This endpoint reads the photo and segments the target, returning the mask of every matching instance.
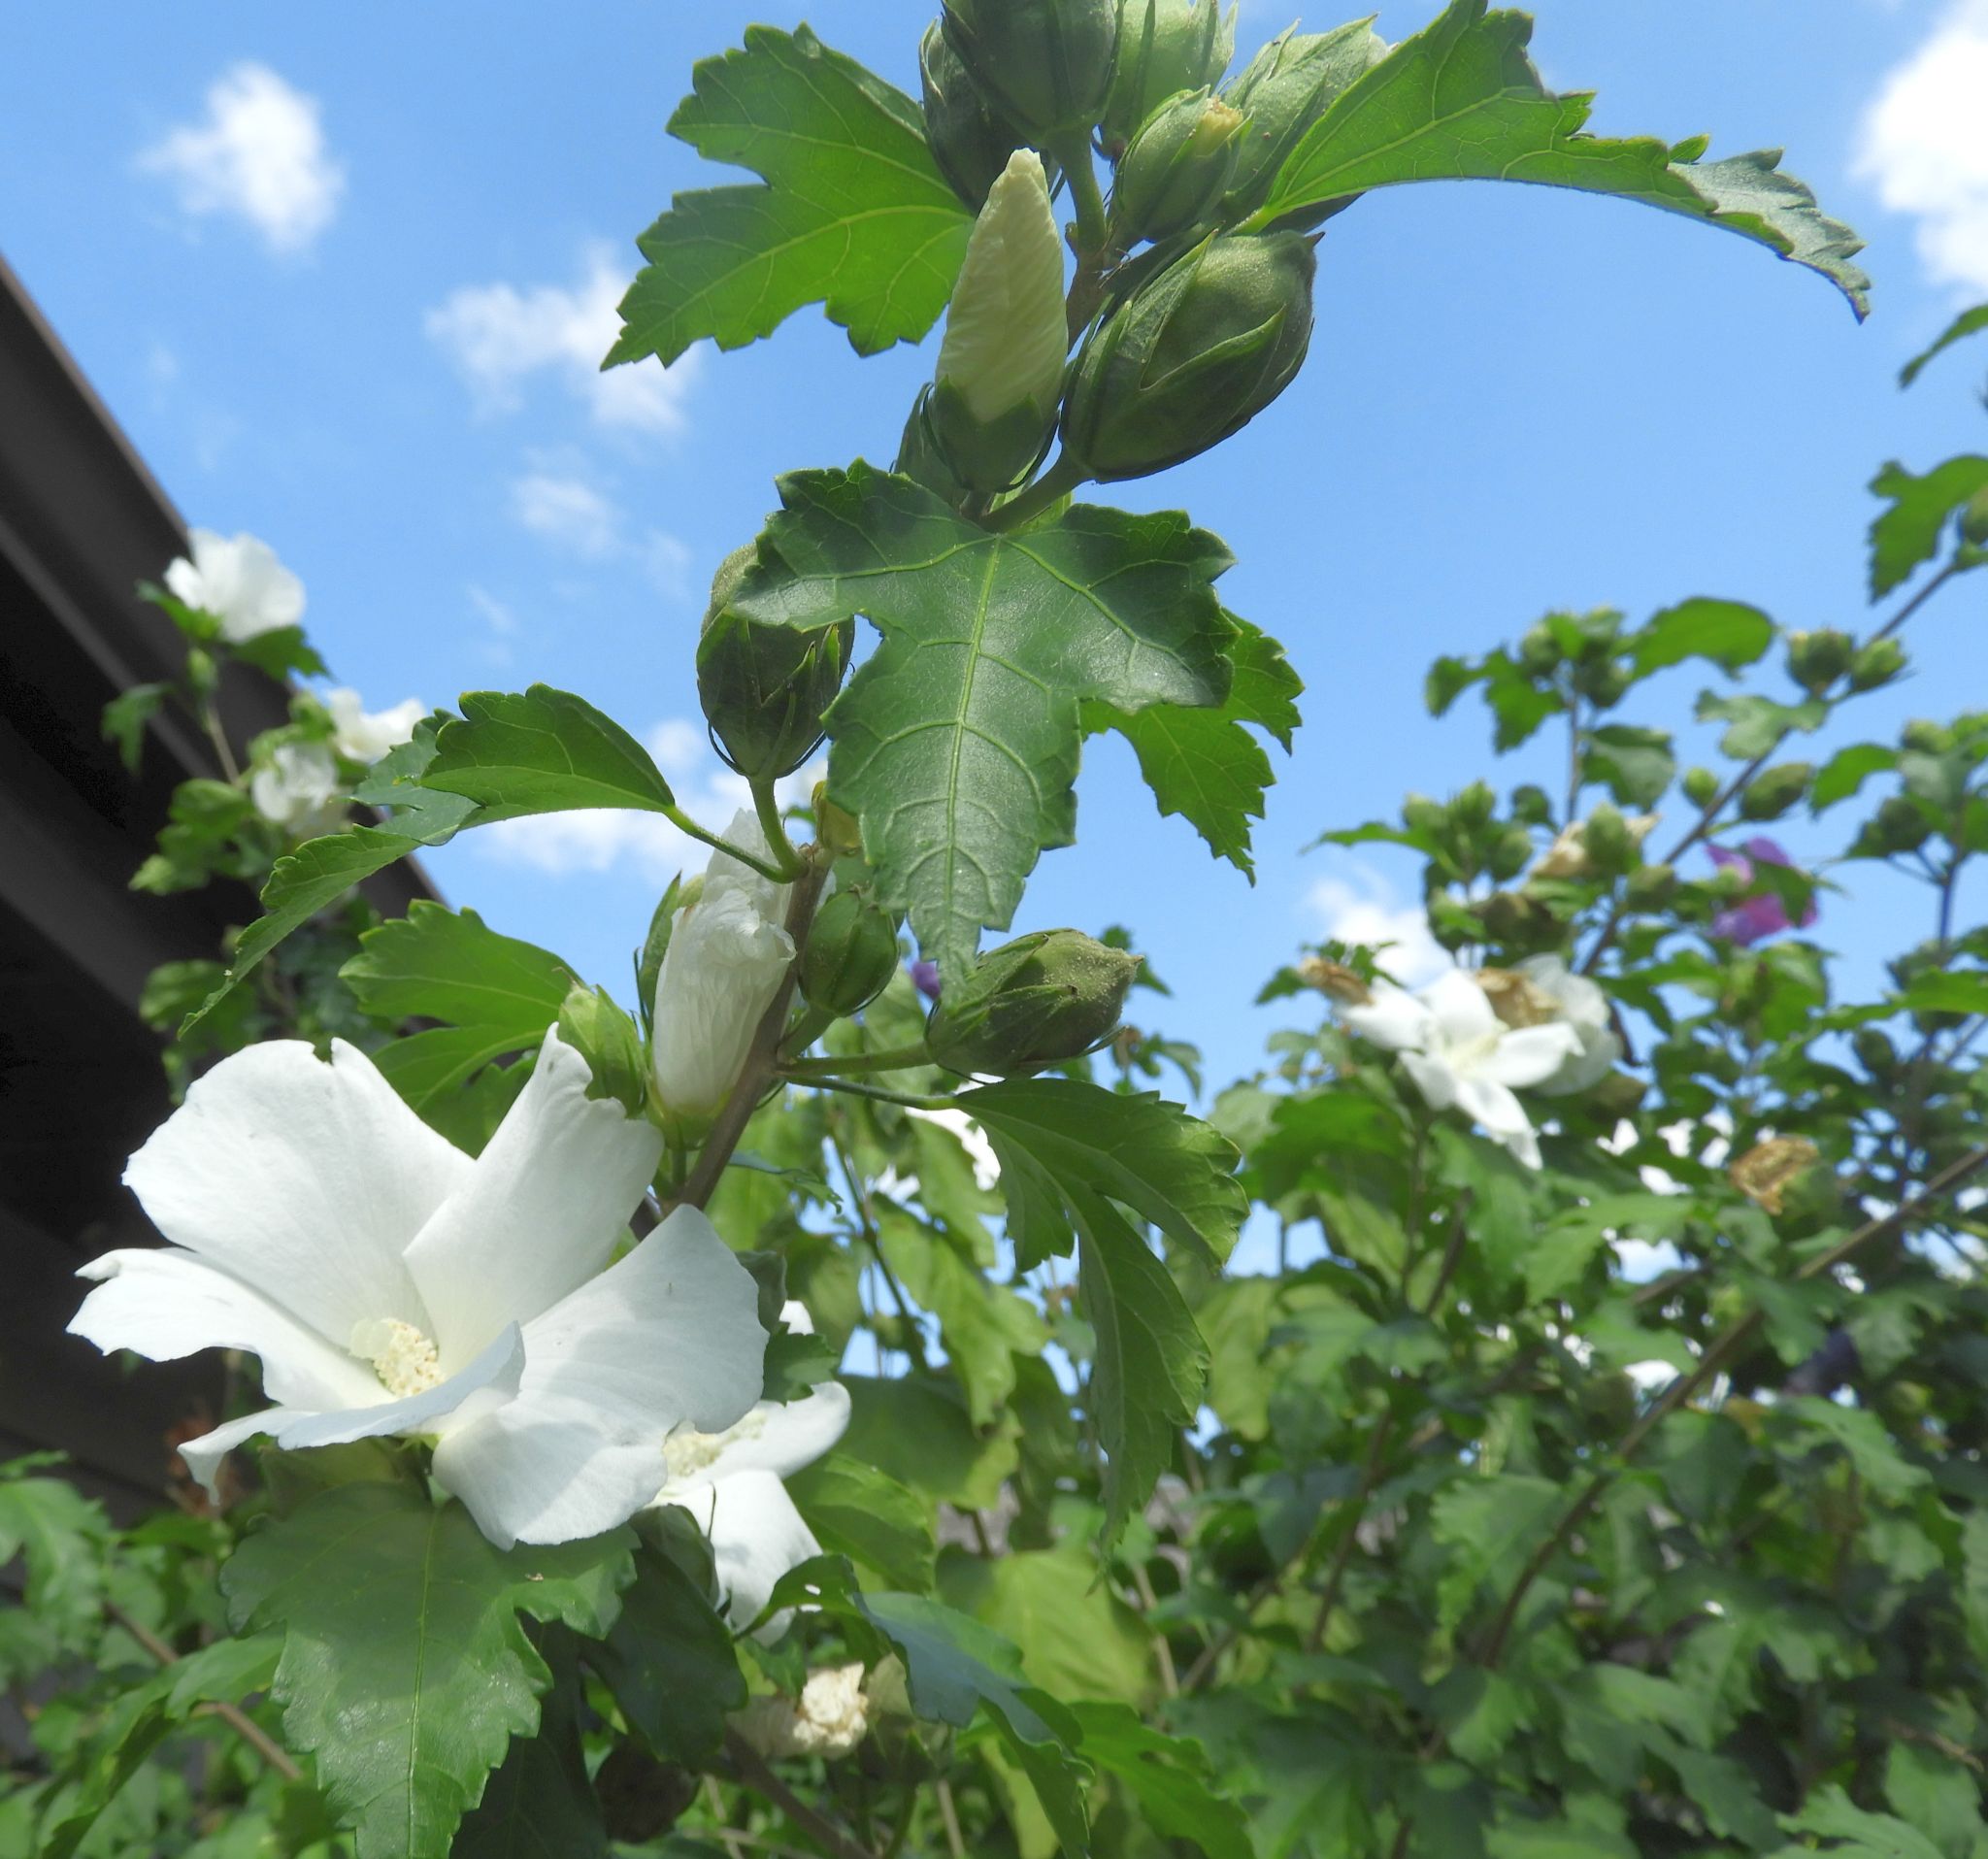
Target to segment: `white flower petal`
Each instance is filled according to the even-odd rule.
[[[164,573],[168,589],[186,605],[215,615],[225,638],[239,644],[275,629],[299,624],[305,608],[305,593],[300,580],[282,565],[269,546],[247,532],[228,539],[211,530],[196,529],[190,534],[191,559],[179,558]]]
[[[769,1471],[749,1469],[672,1499],[694,1516],[711,1540],[717,1579],[734,1630],[743,1630],[760,1614],[779,1578],[822,1550],[777,1475]],[[792,1613],[784,1610],[764,1623],[753,1636],[768,1644],[784,1632]]]
[[[1371,1004],[1345,1006],[1341,1010],[1342,1021],[1358,1035],[1388,1050],[1417,1049],[1427,1044],[1433,1023],[1429,1011],[1416,996],[1399,988],[1384,986],[1376,989]]]
[[[164,1248],[114,1250],[83,1267],[79,1276],[99,1281],[67,1328],[107,1351],[126,1348],[156,1362],[179,1359],[208,1347],[230,1347],[252,1353],[261,1360],[264,1390],[275,1402],[305,1409],[346,1408],[386,1399],[374,1373],[242,1280],[183,1250]]]
[[[359,693],[348,687],[327,691],[323,700],[334,727],[334,740],[339,752],[354,760],[375,764],[393,748],[411,740],[414,727],[427,713],[418,699],[410,699],[382,713],[366,714]]]
[[[780,986],[795,953],[791,939],[777,919],[764,913],[746,882],[713,889],[711,880],[698,903],[678,913],[658,975],[654,1007],[653,1076],[659,1100],[672,1111],[686,1116],[707,1116],[718,1108],[736,1081],[758,1024]]]
[[[525,1326],[525,1371],[516,1400],[444,1438],[434,1458],[437,1478],[465,1502],[491,1540],[547,1543],[593,1535],[621,1522],[651,1500],[664,1481],[663,1439],[684,1421],[702,1432],[721,1432],[748,1411],[760,1392],[766,1333],[758,1323],[756,1285],[702,1213],[680,1208],[625,1258]]]
[[[1440,1059],[1410,1051],[1401,1053],[1401,1063],[1431,1109],[1440,1112],[1457,1103],[1460,1079],[1452,1068]]]
[[[302,1041],[258,1045],[227,1057],[192,1085],[185,1101],[132,1158],[123,1177],[163,1235],[255,1288],[342,1349],[359,1321],[395,1317],[432,1335],[429,1317],[400,1254],[471,1166],[469,1159],[421,1122],[360,1051],[339,1040],[327,1065]]]
[[[1476,1076],[1497,1084],[1517,1087],[1533,1085],[1552,1077],[1565,1063],[1578,1056],[1582,1046],[1577,1031],[1564,1022],[1551,1022],[1541,1025],[1507,1031],[1472,1069]]]
[[[1457,1106],[1491,1138],[1501,1144],[1527,1167],[1538,1169],[1542,1161],[1536,1135],[1522,1104],[1508,1087],[1489,1079],[1478,1077],[1458,1079]]]
[[[1467,971],[1452,968],[1424,989],[1420,998],[1436,1024],[1436,1038],[1443,1043],[1462,1046],[1498,1035],[1502,1027],[1486,994]]]
[[[819,1458],[839,1442],[848,1425],[852,1404],[847,1389],[837,1381],[822,1381],[806,1397],[791,1403],[759,1402],[726,1437],[703,1472],[681,1482],[681,1488],[726,1478],[746,1471],[769,1471],[784,1478]],[[662,1501],[674,1502],[673,1490],[679,1488],[675,1480],[659,1494]]]
[[[1600,1029],[1609,1024],[1609,1003],[1604,990],[1588,977],[1573,973],[1561,956],[1548,954],[1529,957],[1519,963],[1515,971],[1558,1003],[1563,1017],[1579,1030]]]
[[[445,1369],[466,1363],[511,1321],[529,1323],[605,1267],[660,1158],[662,1138],[647,1121],[631,1120],[616,1102],[586,1097],[591,1076],[585,1060],[551,1029],[547,1033],[530,1079],[461,1183],[407,1245],[406,1265],[434,1317],[424,1328],[436,1341]]]
[[[516,1394],[525,1365],[525,1348],[520,1329],[514,1324],[498,1337],[466,1368],[424,1390],[397,1399],[340,1411],[301,1414],[274,1430],[279,1444],[289,1448],[319,1446],[397,1433],[422,1433],[436,1430],[431,1423],[447,1419],[450,1428],[471,1424]]]
[[[282,1407],[273,1407],[225,1423],[176,1448],[196,1480],[214,1497],[218,1497],[215,1479],[220,1463],[227,1453],[256,1435],[273,1434],[294,1411]]]

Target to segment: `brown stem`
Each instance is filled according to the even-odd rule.
[[[943,1776],[937,1781],[935,1791],[951,1859],[965,1859],[965,1847],[957,1812],[948,1779]]]
[[[797,1796],[736,1729],[727,1728],[724,1739],[724,1752],[739,1780],[773,1804],[836,1859],[878,1859],[876,1855],[845,1830]]]
[[[813,847],[807,852],[807,869],[793,886],[785,926],[798,953],[757,1028],[741,1072],[699,1154],[698,1159],[674,1205],[704,1208],[710,1200],[768,1084],[773,1081],[789,1007],[795,990],[799,959],[830,866],[823,848]]]
[[[289,1754],[234,1704],[212,1699],[199,1707],[223,1722],[274,1771],[290,1782],[302,1779],[302,1770]],[[134,1640],[163,1667],[180,1663],[181,1656],[163,1639],[142,1624],[117,1604],[106,1602],[105,1614]]]
[[[1392,1408],[1384,1412],[1374,1432],[1350,1507],[1351,1512],[1334,1555],[1316,1612],[1307,1636],[1306,1650],[1315,1654],[1323,1645],[1327,1629],[1357,1544],[1358,1532],[1378,1482],[1396,1421]]]

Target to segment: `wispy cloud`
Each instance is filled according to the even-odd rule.
[[[1916,244],[1921,261],[1934,281],[1988,292],[1988,0],[1965,0],[1947,9],[1919,48],[1886,75],[1861,124],[1856,160],[1857,173],[1873,186],[1885,207],[1917,219]]]
[[[425,333],[447,352],[485,413],[507,413],[522,405],[524,382],[540,374],[555,377],[585,403],[598,425],[652,433],[673,433],[684,426],[684,397],[702,362],[695,349],[667,369],[650,360],[601,371],[600,362],[621,331],[616,307],[629,282],[630,272],[616,265],[605,247],[589,248],[582,276],[575,285],[491,283],[458,288],[424,316]]]
[[[207,91],[203,118],[175,127],[137,157],[141,171],[161,176],[173,184],[182,211],[193,216],[227,216],[248,221],[275,253],[293,254],[308,249],[333,220],[347,182],[344,167],[330,155],[321,126],[318,100],[294,88],[267,66],[246,60],[229,67]]]
[[[1318,879],[1306,894],[1305,904],[1321,938],[1371,946],[1393,944],[1381,956],[1381,965],[1398,982],[1410,987],[1426,982],[1452,966],[1452,959],[1432,937],[1423,908],[1401,899],[1383,873],[1361,861],[1345,861],[1341,873]]]
[[[658,887],[679,872],[701,870],[709,850],[658,814],[608,809],[501,820],[471,837],[468,843],[485,855],[509,865],[556,876],[577,873],[626,873]],[[748,784],[722,765],[711,747],[702,722],[673,717],[656,724],[644,739],[684,811],[705,826],[722,832],[737,813],[752,808]],[[826,771],[815,762],[777,784],[782,805],[804,801]]]
[[[514,658],[514,643],[521,630],[519,620],[511,607],[479,585],[472,584],[466,589],[470,607],[481,623],[481,635],[474,648],[480,658],[492,666],[508,667]]]
[[[511,514],[522,528],[562,550],[593,563],[633,562],[664,597],[682,602],[691,598],[693,551],[682,540],[659,528],[635,526],[618,501],[582,469],[555,452],[515,479],[511,487]]]

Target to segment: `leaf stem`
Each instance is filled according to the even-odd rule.
[[[816,1058],[797,1058],[786,1061],[782,1068],[790,1076],[801,1081],[815,1082],[826,1077],[854,1073],[899,1070],[933,1063],[926,1044],[922,1041],[880,1051]]]
[[[663,815],[689,837],[737,860],[764,878],[780,884],[795,881],[796,874],[785,870],[728,841],[721,836],[703,827],[672,803],[660,809]],[[786,844],[783,832],[780,843]]]
[[[223,1722],[275,1772],[289,1781],[301,1780],[302,1770],[289,1754],[234,1704],[209,1699],[199,1707]],[[164,1668],[181,1663],[181,1657],[170,1644],[114,1602],[105,1602],[105,1613]]]
[[[1045,473],[1014,497],[990,513],[984,519],[984,528],[1004,534],[1022,526],[1087,481],[1087,473],[1066,451],[1061,453]]]
[[[802,1080],[816,1088],[896,1105],[911,1109],[931,1111],[957,1108],[957,1101],[951,1097],[934,1094],[918,1095],[899,1092],[834,1077],[818,1077]]]
[[[780,875],[785,881],[797,880],[807,869],[807,863],[796,850],[787,836],[774,783],[767,780],[754,780],[750,784],[756,814]]]

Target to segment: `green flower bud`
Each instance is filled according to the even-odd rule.
[[[1519,644],[1518,660],[1521,669],[1535,679],[1547,677],[1559,669],[1563,657],[1562,648],[1552,628],[1542,621],[1529,628]]]
[[[926,136],[936,163],[963,202],[976,213],[980,209],[995,179],[1002,173],[1011,152],[1027,141],[1023,133],[986,98],[935,22],[927,28],[919,49]]]
[[[1768,821],[1780,817],[1803,798],[1814,775],[1814,765],[1806,763],[1787,763],[1764,772],[1740,796],[1739,810],[1741,817],[1750,821]]]
[[[1710,804],[1720,790],[1721,783],[1716,772],[1702,766],[1694,766],[1685,773],[1681,784],[1685,796],[1691,804],[1702,809]]]
[[[1514,823],[1506,826],[1495,839],[1490,848],[1487,861],[1489,872],[1495,881],[1505,881],[1518,875],[1531,861],[1533,849],[1532,834],[1525,826]]]
[[[1812,694],[1821,694],[1849,671],[1855,651],[1854,643],[1847,634],[1836,629],[1789,632],[1786,642],[1789,673],[1795,680]]]
[[[1062,241],[1049,203],[1047,182],[1041,158],[1032,149],[1013,152],[977,218],[950,304],[927,412],[939,448],[961,481],[976,492],[992,493],[1009,487],[1039,460],[1054,429],[1068,350]]]
[[[1963,507],[1960,518],[1960,530],[1965,543],[1976,548],[1988,546],[1988,485],[1973,494]]]
[[[1858,650],[1851,661],[1849,677],[1852,691],[1865,692],[1887,683],[1904,670],[1906,662],[1905,648],[1895,639],[1874,640]]]
[[[776,780],[798,769],[821,740],[823,714],[840,688],[854,643],[853,621],[812,631],[748,619],[729,610],[729,600],[756,557],[750,545],[728,556],[717,572],[697,650],[697,679],[700,701],[721,753],[735,770],[751,780]]]
[[[1633,681],[1630,673],[1610,658],[1603,658],[1579,665],[1573,678],[1575,690],[1603,709],[1612,708],[1626,694]]]
[[[956,508],[965,503],[970,491],[940,442],[932,416],[933,388],[929,385],[920,389],[905,425],[892,470],[898,475],[907,477]]]
[[[1925,754],[1941,754],[1954,747],[1953,733],[1941,725],[1929,719],[1912,719],[1905,724],[1901,733],[1901,743],[1905,748]]]
[[[1852,1046],[1859,1062],[1872,1079],[1883,1082],[1896,1071],[1898,1061],[1896,1050],[1889,1037],[1874,1026],[1858,1029],[1852,1036]]]
[[[1300,234],[1212,237],[1133,291],[1087,337],[1064,414],[1064,445],[1090,477],[1102,482],[1148,475],[1192,457],[1236,433],[1290,384],[1304,361],[1311,331],[1312,242]]]
[[[1237,8],[1233,3],[1224,17],[1217,0],[1118,0],[1117,50],[1113,80],[1103,121],[1103,136],[1108,149],[1115,153],[1164,100],[1178,92],[1218,83],[1233,56]]]
[[[1874,835],[1886,852],[1901,853],[1914,850],[1929,838],[1933,829],[1914,801],[1904,795],[1896,795],[1885,800],[1878,809],[1873,821]]]
[[[1638,858],[1638,838],[1618,809],[1605,802],[1597,805],[1584,822],[1583,846],[1596,872],[1604,876],[1619,875],[1629,869]]]
[[[900,947],[893,918],[863,892],[839,891],[822,905],[812,925],[799,963],[799,987],[809,1005],[840,1016],[853,1014],[878,996],[897,971]]]
[[[943,34],[980,91],[1020,127],[1030,141],[1051,141],[1089,129],[1101,119],[1111,82],[1117,28],[1116,0],[943,0]]]
[[[1676,887],[1676,875],[1673,866],[1659,863],[1640,867],[1629,876],[1626,887],[1627,900],[1632,907],[1639,909],[1651,909],[1661,907],[1670,899]]]
[[[1292,29],[1265,46],[1226,89],[1225,100],[1251,116],[1250,130],[1239,153],[1237,172],[1224,209],[1231,221],[1255,210],[1269,196],[1275,177],[1295,146],[1332,101],[1387,49],[1365,20],[1320,34],[1298,34]],[[1339,202],[1315,218],[1338,210]]]
[[[1404,799],[1402,813],[1404,824],[1411,831],[1427,835],[1439,833],[1445,829],[1448,821],[1447,810],[1439,802],[1428,796],[1412,793]]]
[[[927,1042],[935,1061],[957,1073],[1009,1075],[1076,1057],[1104,1040],[1116,1026],[1140,959],[1071,929],[1031,933],[987,953],[961,982],[950,979],[927,1022]]]
[[[649,1071],[640,1032],[632,1018],[601,990],[577,983],[569,992],[558,1013],[557,1028],[561,1040],[580,1053],[592,1073],[586,1095],[590,1098],[616,1101],[632,1114],[641,1114],[646,1101]]]
[[[1192,228],[1214,209],[1226,188],[1236,161],[1238,140],[1248,121],[1243,115],[1204,90],[1179,92],[1160,105],[1139,129],[1119,165],[1112,197],[1112,220],[1123,245],[1163,240]]]

